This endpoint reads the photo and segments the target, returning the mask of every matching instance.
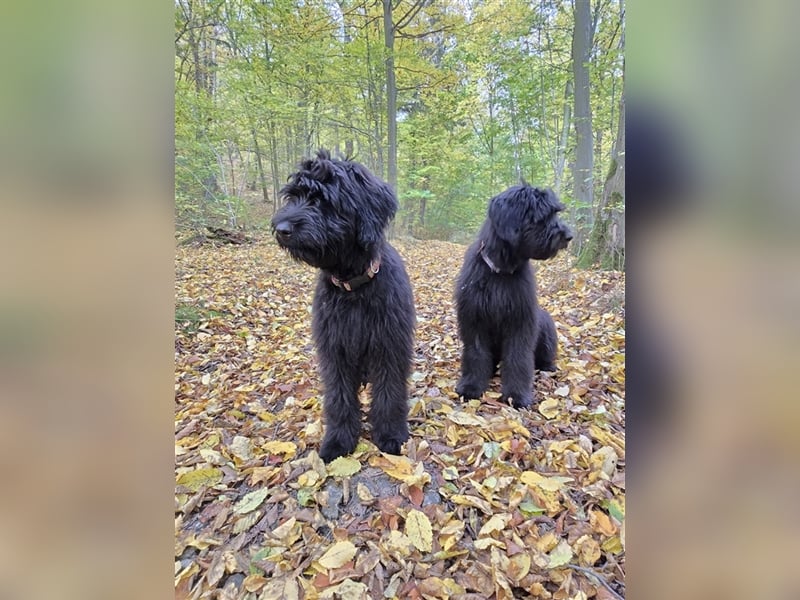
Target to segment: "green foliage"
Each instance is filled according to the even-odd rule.
[[[244,206],[267,198],[275,206],[278,190],[301,158],[323,146],[364,163],[377,174],[386,178],[387,144],[384,35],[381,3],[316,0],[235,0],[223,3],[210,0],[176,0],[176,71],[175,154],[176,214],[179,225],[195,227],[221,220],[242,222]],[[572,7],[566,0],[531,3],[520,0],[467,3],[446,0],[434,3],[400,2],[394,9],[394,58],[398,92],[398,224],[401,234],[466,241],[484,220],[488,199],[522,178],[535,185],[555,184],[565,102],[564,91],[571,76]],[[594,5],[598,24],[591,66],[598,188],[608,164],[621,85],[621,57],[617,47],[622,31],[617,0]],[[560,193],[571,209],[572,184],[567,166]],[[568,165],[574,152],[572,131],[565,152]]]

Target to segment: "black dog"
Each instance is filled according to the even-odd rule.
[[[467,251],[456,285],[455,296],[460,337],[463,343],[462,375],[455,391],[466,399],[479,398],[487,388],[489,381],[501,363],[502,398],[518,408],[531,406],[532,401],[532,386],[534,367],[545,370],[553,370],[557,344],[555,326],[549,314],[537,305],[535,281],[529,259],[550,259],[573,238],[570,229],[558,219],[558,214],[564,207],[551,189],[543,190],[524,184],[512,187],[490,200],[487,217],[476,240]]]
[[[287,204],[273,216],[272,226],[278,242],[294,258],[320,269],[313,305],[312,330],[325,391],[324,410],[326,430],[319,454],[326,462],[350,453],[355,449],[361,429],[361,412],[358,397],[359,386],[369,382],[372,387],[372,402],[369,415],[374,443],[384,452],[398,454],[409,435],[407,422],[408,402],[407,380],[410,370],[415,318],[411,285],[400,256],[384,237],[384,229],[397,210],[397,201],[390,187],[355,161],[332,159],[327,151],[321,149],[314,159],[305,160],[280,192]]]

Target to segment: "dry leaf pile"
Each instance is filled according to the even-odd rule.
[[[576,272],[565,255],[536,267],[541,303],[553,315],[559,334],[558,372],[537,374],[538,407],[520,412],[499,402],[499,379],[481,401],[460,402],[454,391],[460,368],[460,347],[452,303],[453,283],[466,247],[442,242],[396,242],[411,277],[417,310],[415,362],[410,380],[410,438],[401,457],[381,454],[369,440],[368,424],[355,453],[324,465],[317,453],[322,434],[321,399],[310,332],[310,306],[316,275],[314,269],[290,261],[270,239],[243,247],[183,247],[178,250],[176,270],[176,521],[175,598],[270,599],[604,599],[624,597],[625,442],[624,437],[624,276],[616,272]]]

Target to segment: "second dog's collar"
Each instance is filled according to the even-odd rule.
[[[481,245],[479,251],[479,253],[483,260],[493,273],[500,274],[502,272],[485,253],[484,250],[485,246],[485,242],[481,240]],[[513,269],[510,273],[514,273]]]
[[[381,263],[380,256],[378,256],[371,261],[365,273],[347,281],[343,281],[333,276],[330,277],[330,281],[336,286],[347,291],[353,291],[372,280],[378,273]]]

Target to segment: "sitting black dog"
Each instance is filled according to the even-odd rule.
[[[273,217],[272,224],[277,241],[294,258],[320,269],[313,305],[312,329],[325,393],[324,399],[325,433],[319,454],[327,462],[355,450],[361,429],[361,414],[358,392],[362,384],[371,383],[372,401],[369,415],[374,443],[384,452],[398,455],[409,436],[407,378],[410,371],[415,318],[412,289],[401,258],[384,237],[384,229],[397,210],[397,200],[390,187],[355,161],[332,159],[327,151],[321,149],[315,158],[304,161],[280,192],[286,203]]]
[[[570,229],[558,219],[558,214],[564,207],[553,192],[521,184],[512,187],[491,199],[487,217],[475,241],[467,251],[456,285],[455,295],[459,332],[463,344],[462,375],[456,389],[459,395],[468,399],[479,398],[487,388],[490,379],[500,366],[503,401],[511,401],[515,408],[531,406],[534,367],[544,370],[554,370],[557,342],[555,327],[551,316],[537,304],[535,281],[529,259],[545,260],[554,257],[573,238]]]

